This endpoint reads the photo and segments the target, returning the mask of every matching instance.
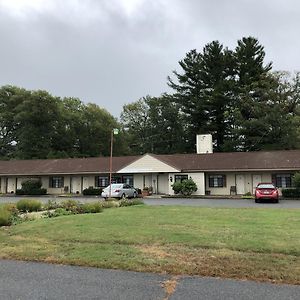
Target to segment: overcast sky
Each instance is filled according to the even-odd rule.
[[[8,84],[31,89],[44,89],[57,96],[79,97],[82,101],[96,103],[118,118],[124,104],[133,102],[146,95],[157,96],[168,90],[166,77],[175,69],[180,70],[178,63],[191,48],[201,51],[204,45],[214,40],[219,40],[223,45],[233,49],[237,40],[245,36],[255,36],[265,48],[267,61],[272,61],[275,70],[286,70],[291,71],[300,70],[300,2],[295,0],[129,0],[0,0],[0,86]]]

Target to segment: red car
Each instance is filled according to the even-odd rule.
[[[279,194],[278,190],[274,185],[273,183],[259,183],[256,188],[255,193],[255,202],[258,203],[262,200],[272,200],[272,202],[277,203],[279,202]]]

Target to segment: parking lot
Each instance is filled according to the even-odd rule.
[[[253,199],[233,199],[225,198],[199,198],[162,198],[159,196],[152,196],[143,198],[144,203],[148,205],[173,205],[186,206],[209,207],[218,207],[241,208],[277,208],[296,209],[300,209],[300,200],[280,200],[278,204],[270,203],[266,202],[262,203],[255,203]],[[0,203],[14,203],[21,199],[27,198],[40,200],[42,203],[46,203],[50,200],[55,200],[53,201],[59,202],[63,201],[67,199],[74,199],[79,201],[83,203],[96,201],[103,200],[103,198],[95,196],[86,197],[76,196],[72,197],[50,196],[43,196],[39,197],[31,196],[0,196]]]

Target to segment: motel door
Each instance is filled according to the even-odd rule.
[[[236,175],[236,191],[238,195],[241,195],[245,194],[245,176],[242,174],[238,175]]]
[[[70,179],[70,189],[71,193],[81,193],[82,189],[81,191],[81,177],[79,176],[72,176]]]
[[[253,193],[254,193],[256,186],[260,183],[261,183],[262,180],[261,175],[253,175],[252,181]]]

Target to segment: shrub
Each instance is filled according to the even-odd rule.
[[[19,212],[15,203],[7,203],[3,205],[3,208],[7,210],[13,214],[14,215],[18,215]]]
[[[119,206],[122,207],[128,206],[139,205],[144,204],[144,202],[142,200],[138,199],[129,200],[127,199],[123,199],[125,200],[120,200],[119,202]]]
[[[292,178],[292,182],[294,187],[299,188],[300,188],[300,172],[297,172],[297,174],[296,172]]]
[[[195,182],[194,182],[192,178],[184,180],[181,182],[175,182],[172,186],[173,189],[175,194],[182,194],[186,196],[190,196],[193,192],[197,191],[197,186]]]
[[[289,188],[287,189],[282,189],[282,193],[283,197],[290,198],[300,198],[300,188]]]
[[[42,215],[46,216],[44,217],[49,217],[49,218],[61,216],[66,215],[71,215],[74,213],[70,211],[65,210],[67,209],[62,208],[58,208],[53,211],[48,211]]]
[[[83,195],[101,195],[102,191],[102,189],[100,188],[96,188],[90,187],[88,188],[83,190]]]
[[[106,200],[101,202],[101,206],[104,208],[110,208],[119,207],[119,201],[114,200],[116,199],[110,199],[109,197],[109,200]]]
[[[192,178],[185,180],[183,180],[182,184],[182,188],[181,193],[184,195],[188,195],[189,197],[192,193],[197,191],[197,186],[195,182],[194,182]]]
[[[44,209],[47,210],[55,209],[60,208],[64,205],[62,203],[58,203],[54,200],[48,200],[47,204],[44,205]]]
[[[172,188],[175,194],[177,194],[181,193],[182,187],[182,183],[180,182],[175,182],[172,186]]]
[[[83,214],[84,213],[98,213],[103,211],[103,207],[102,207],[101,203],[97,202],[93,203],[86,203],[82,205]]]
[[[12,221],[12,213],[3,206],[1,206],[0,209],[0,226],[7,226],[11,225]]]
[[[75,214],[81,213],[83,212],[82,207],[82,206],[78,201],[70,199],[70,200],[63,201],[62,205],[60,206],[63,208],[68,211],[70,211],[74,213]]]
[[[37,211],[41,210],[42,205],[40,201],[36,200],[26,199],[21,199],[23,200],[19,200],[16,205],[18,210],[24,212],[30,212]]]
[[[43,188],[41,188],[42,184],[41,181],[37,180],[29,180],[22,182],[22,189],[17,189],[16,192],[17,195],[45,195],[47,192],[47,190]]]

